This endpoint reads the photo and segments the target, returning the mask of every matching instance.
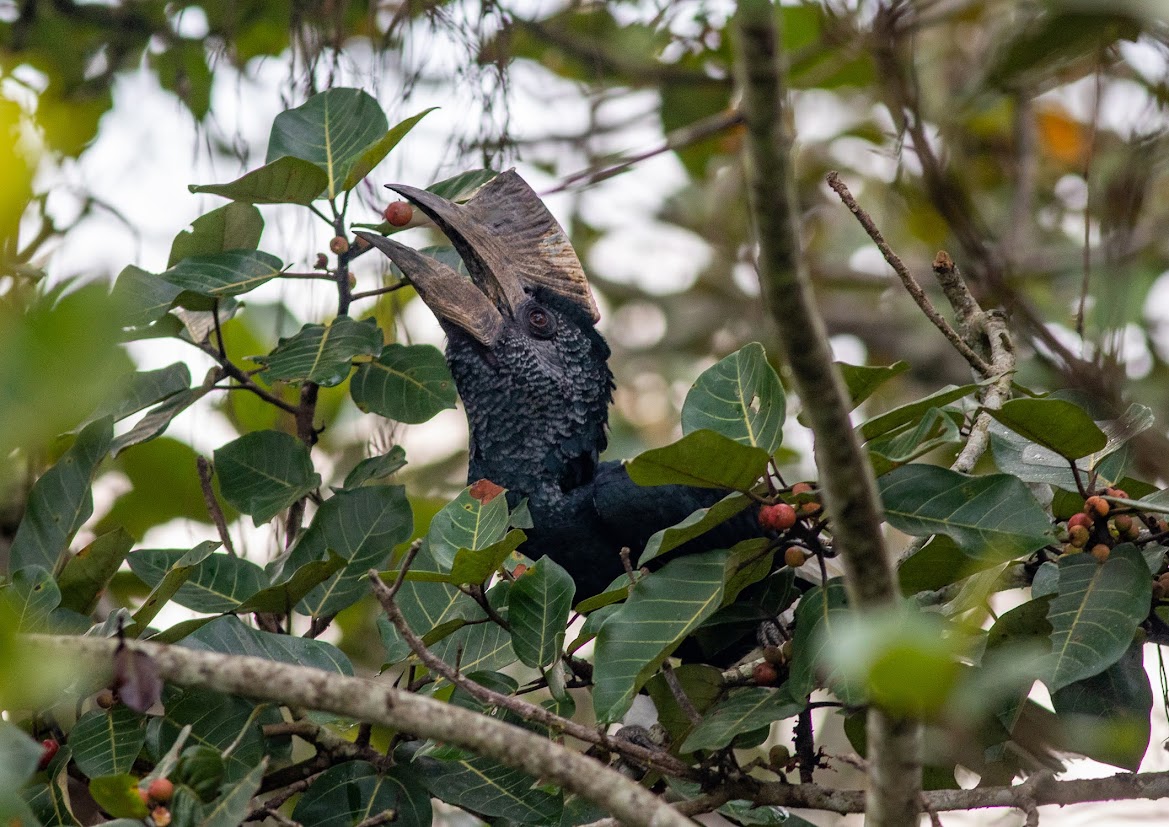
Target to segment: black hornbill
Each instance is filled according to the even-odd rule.
[[[520,551],[533,558],[547,555],[567,570],[577,585],[577,598],[599,593],[624,571],[619,551],[628,546],[636,558],[652,534],[717,501],[725,492],[681,486],[641,487],[631,481],[621,462],[597,460],[607,443],[608,410],[614,387],[607,343],[594,326],[600,316],[580,263],[565,233],[535,193],[514,171],[504,172],[485,185],[466,204],[455,204],[430,192],[399,184],[387,185],[425,213],[444,232],[466,265],[470,281],[439,261],[382,236],[359,234],[395,262],[442,324],[448,338],[447,359],[465,408],[470,430],[469,482],[485,478],[507,489],[511,507],[526,497],[534,525]],[[684,545],[676,554],[730,546],[740,539],[761,534],[750,510]]]

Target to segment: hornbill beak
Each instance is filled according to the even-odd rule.
[[[512,169],[485,184],[469,201],[461,205],[427,191],[400,184],[386,185],[422,210],[447,236],[467,267],[473,286],[445,264],[383,237],[365,233],[357,233],[392,259],[415,287],[422,299],[440,319],[456,324],[487,347],[494,345],[504,328],[503,313],[512,315],[537,286],[576,302],[597,322],[599,313],[581,265],[567,235],[536,194]]]

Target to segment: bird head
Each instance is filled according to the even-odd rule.
[[[535,193],[514,171],[507,171],[486,184],[466,204],[457,204],[430,192],[399,184],[387,185],[427,215],[448,238],[466,266],[469,279],[438,260],[380,235],[358,233],[399,267],[441,323],[448,336],[447,359],[467,413],[471,434],[470,477],[486,477],[526,497],[565,492],[591,479],[598,455],[606,443],[607,411],[613,388],[608,346],[594,326],[600,316],[582,267],[566,234]]]

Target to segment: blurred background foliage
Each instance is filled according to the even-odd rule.
[[[61,270],[60,256],[86,227],[126,224],[127,205],[89,192],[81,174],[108,118],[137,102],[115,93],[122,79],[145,74],[182,105],[174,120],[196,124],[190,168],[172,171],[184,184],[199,182],[208,162],[241,171],[265,151],[215,105],[234,94],[239,109],[274,112],[348,78],[409,114],[440,102],[447,107],[445,143],[396,174],[418,186],[475,166],[510,167],[540,181],[569,230],[601,300],[619,387],[611,453],[622,457],[673,438],[685,389],[703,368],[752,339],[773,345],[753,271],[731,74],[728,2],[632,2],[240,0],[231,3],[0,1],[0,420],[0,551],[13,534],[30,480],[67,444],[53,438],[81,423],[128,369],[105,291],[77,281],[108,283],[117,272]],[[1169,421],[1169,189],[1165,169],[1169,99],[1169,23],[1159,0],[830,0],[777,6],[790,59],[806,261],[841,359],[878,365],[905,359],[912,368],[867,404],[876,410],[970,378],[963,362],[917,311],[853,218],[823,183],[836,168],[922,283],[939,248],[952,253],[984,305],[1005,308],[1023,350],[1019,382],[1032,390],[1078,387],[1113,408],[1139,400]],[[95,516],[99,525],[125,524],[137,537],[179,518],[207,523],[193,459],[208,448],[180,435],[136,446],[110,463],[112,486]],[[281,298],[224,326],[230,352],[263,354],[302,323],[329,317],[328,311]],[[441,501],[463,485],[462,437],[447,450],[421,450],[405,472],[421,530]],[[410,435],[330,426],[316,453],[339,479],[358,459]],[[307,269],[328,238],[309,237],[284,208],[267,208],[266,247]],[[223,394],[212,403],[225,432],[294,425],[247,394]],[[344,385],[322,391],[319,416],[331,424],[357,420]],[[373,310],[386,330],[409,317],[410,296],[401,290]],[[1150,433],[1142,457],[1151,472],[1165,478],[1169,454],[1163,434]],[[386,198],[370,186],[355,193],[378,213]],[[170,123],[149,126],[158,141],[171,141]],[[207,365],[191,359],[196,382]],[[128,246],[122,263],[139,263]]]

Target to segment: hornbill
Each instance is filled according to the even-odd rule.
[[[526,497],[533,524],[520,551],[530,557],[549,556],[572,575],[579,599],[600,592],[625,571],[619,552],[627,546],[636,558],[652,534],[719,500],[726,492],[675,485],[642,487],[632,482],[620,461],[598,461],[607,443],[608,410],[615,385],[608,361],[611,350],[595,325],[600,315],[581,266],[566,234],[535,193],[513,170],[499,174],[462,205],[423,190],[399,184],[386,185],[421,209],[446,235],[467,267],[470,281],[440,261],[379,235],[358,233],[397,265],[438,318],[448,338],[446,356],[466,412],[470,433],[468,481],[487,479],[507,489],[511,507]],[[761,535],[752,509],[684,545],[674,554],[729,547],[744,537]]]

